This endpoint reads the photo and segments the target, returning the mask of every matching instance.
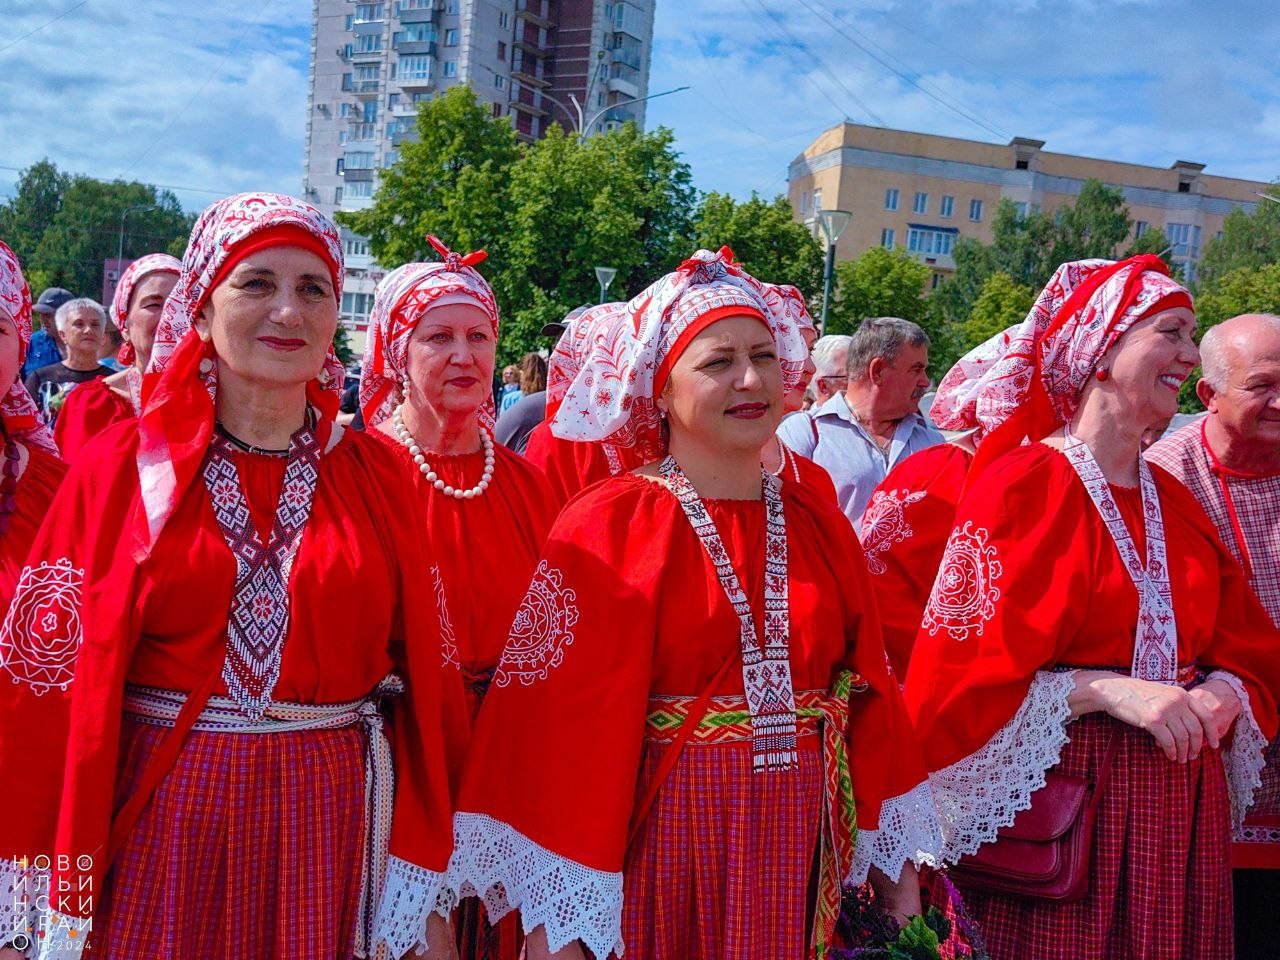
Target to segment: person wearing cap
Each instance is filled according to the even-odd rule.
[[[1119,261],[1087,260],[1061,264],[1021,324],[966,357],[976,383],[951,409],[950,426],[983,429],[910,660],[903,692],[929,765],[945,841],[944,854],[993,960],[1125,960],[1136,957],[1205,960],[1232,956],[1231,828],[1252,805],[1268,738],[1275,734],[1280,672],[1277,632],[1201,506],[1181,483],[1141,457],[1141,433],[1176,411],[1179,388],[1198,362],[1191,297],[1157,256],[1142,255]],[[1038,835],[1087,850],[1035,883],[1030,873],[1001,884],[1009,869],[1026,867],[1027,845]],[[1097,807],[1075,805],[1084,790]]]
[[[99,357],[104,339],[107,315],[101,304],[90,298],[77,298],[63,303],[55,312],[55,323],[67,355],[54,363],[35,369],[25,380],[25,386],[45,414],[51,418],[55,418],[66,393],[76,386],[115,373],[113,369],[101,363]]]
[[[55,424],[55,438],[64,459],[69,463],[74,461],[83,447],[112,425],[119,422],[135,422],[141,411],[141,385],[164,302],[178,280],[181,263],[171,255],[155,253],[134,260],[120,278],[111,303],[111,317],[117,330],[127,338],[118,351],[118,360],[126,366],[122,371],[84,384],[67,395]]]
[[[33,314],[40,320],[40,327],[33,332],[20,375],[23,381],[33,372],[41,367],[58,362],[63,356],[63,346],[54,318],[58,308],[76,297],[69,291],[57,287],[44,290],[33,307]]]
[[[382,442],[334,423],[344,373],[332,349],[344,268],[338,228],[313,206],[289,196],[260,193],[229,196],[204,211],[193,228],[177,285],[164,305],[143,384],[143,412],[136,425],[116,424],[68,476],[30,551],[0,636],[0,780],[7,785],[0,835],[0,877],[38,894],[20,906],[52,956],[88,941],[89,956],[295,958],[454,956],[444,878],[452,845],[450,788],[443,727],[455,716],[465,728],[465,706],[457,673],[441,668],[443,614],[429,580],[433,555],[406,471]]]

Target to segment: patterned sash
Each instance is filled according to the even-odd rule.
[[[765,644],[760,645],[750,605],[714,523],[696,491],[673,457],[668,456],[660,466],[660,472],[678,499],[690,523],[714,565],[721,586],[739,618],[744,689],[753,731],[753,766],[756,771],[790,769],[796,762],[796,710],[789,658],[789,618],[787,540],[779,480],[762,470],[764,500],[766,512]]]
[[[320,446],[309,420],[291,437],[286,468],[269,542],[262,546],[243,493],[231,443],[215,432],[206,455],[203,475],[218,524],[237,563],[236,581],[228,615],[226,657],[222,673],[229,695],[252,722],[260,722],[270,704],[273,689],[279,677],[282,652],[289,621],[288,581],[294,560],[311,512],[318,475]]]
[[[1110,486],[1086,443],[1073,436],[1067,428],[1064,452],[1086,489],[1106,525],[1139,595],[1139,610],[1131,675],[1141,679],[1170,683],[1177,682],[1178,672],[1177,630],[1167,563],[1162,513],[1154,481],[1145,459],[1138,458],[1146,550],[1146,559],[1144,563],[1111,495]]]
[[[823,691],[801,691],[795,695],[799,734],[821,733],[822,743],[824,809],[822,819],[817,900],[811,941],[816,958],[828,956],[840,908],[843,881],[852,869],[857,832],[851,774],[849,770],[846,737],[848,728],[851,694],[868,689],[865,680],[849,671],[840,672],[830,693]],[[751,715],[741,697],[717,697],[691,736],[690,743],[710,744],[753,739]],[[670,740],[683,725],[695,698],[654,696],[649,699],[645,738],[659,743]]]

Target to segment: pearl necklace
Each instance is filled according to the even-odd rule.
[[[495,459],[493,444],[487,430],[480,429],[480,437],[484,453],[484,466],[482,476],[478,484],[470,489],[455,488],[445,483],[429,465],[422,449],[417,443],[404,423],[402,417],[403,403],[394,410],[392,417],[393,428],[399,441],[407,448],[412,458],[425,479],[446,496],[451,496],[459,500],[472,499],[481,495],[487,490],[493,474]]]

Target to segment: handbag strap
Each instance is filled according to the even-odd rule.
[[[221,649],[220,656],[198,686],[188,695],[171,728],[142,771],[136,788],[112,820],[104,872],[110,868],[156,789],[172,769],[184,744],[187,735],[207,704],[222,673],[223,661]]]
[[[1089,812],[1090,818],[1094,815],[1110,778],[1111,773],[1118,751],[1121,738],[1120,732],[1115,725],[1123,721],[1113,721],[1108,744],[1095,779],[1092,794],[1089,801]]]
[[[672,771],[689,739],[708,712],[714,694],[739,658],[740,651],[736,649],[730,653],[691,707],[661,759],[657,768],[644,793],[633,809],[627,840],[627,848],[631,846],[652,807],[658,792]]]

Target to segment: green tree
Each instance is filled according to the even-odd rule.
[[[932,272],[929,267],[902,250],[890,250],[877,246],[869,249],[856,259],[839,264],[836,268],[836,289],[828,319],[828,333],[851,333],[866,317],[895,316],[926,325],[927,307],[924,292]]]
[[[362,211],[338,213],[338,223],[369,238],[372,253],[379,262],[390,267],[435,256],[425,238],[430,233],[438,236],[452,248],[464,252],[484,248],[496,264],[502,258],[506,229],[506,190],[509,174],[521,151],[510,121],[495,119],[467,85],[458,85],[419,107],[416,123],[418,140],[402,144],[398,163],[381,171],[373,205]]]
[[[194,218],[183,211],[174,194],[140,182],[108,182],[85,176],[72,176],[62,192],[60,206],[43,232],[29,262],[33,277],[45,283],[64,287],[79,295],[101,297],[103,261],[116,257],[123,238],[123,256],[129,260],[151,252],[168,250],[177,238],[187,238]],[[126,212],[123,235],[121,231],[122,214]]]
[[[781,195],[769,202],[754,192],[748,200],[740,203],[728,195],[712,192],[704,196],[693,221],[693,233],[689,252],[696,248],[715,250],[724,245],[730,246],[739,262],[754,276],[771,283],[790,284],[798,288],[813,305],[820,305],[824,268],[822,247],[809,230],[795,220],[789,202]]]
[[[1004,272],[998,272],[989,276],[984,283],[968,319],[962,326],[963,347],[967,350],[977,346],[998,333],[1023,320],[1033,304],[1036,292],[1029,286],[1016,283],[1010,275]]]
[[[62,203],[63,195],[70,183],[70,177],[58,171],[57,167],[46,158],[38,162],[20,173],[15,194],[9,201],[0,206],[0,237],[14,250],[24,267],[24,272],[31,269],[31,263],[44,233],[52,223]]]
[[[332,343],[335,354],[340,362],[345,366],[352,364],[357,358],[351,343],[349,330],[339,321]]]
[[[1140,254],[1153,254],[1161,257],[1172,269],[1173,265],[1170,259],[1170,241],[1162,228],[1153,227],[1134,240],[1125,251],[1123,255],[1128,257]]]
[[[1239,208],[1230,212],[1224,220],[1221,238],[1213,238],[1206,244],[1199,266],[1199,278],[1202,285],[1210,286],[1218,279],[1239,268],[1258,268],[1280,261],[1280,201],[1280,184],[1274,184],[1265,191],[1270,199],[1260,200],[1252,215]]]
[[[1040,284],[1044,284],[1058,264],[1076,260],[1094,258],[1112,258],[1129,234],[1132,223],[1120,189],[1107,186],[1095,179],[1088,179],[1083,185],[1074,203],[1063,206],[1055,217],[1057,221],[1049,263]]]

